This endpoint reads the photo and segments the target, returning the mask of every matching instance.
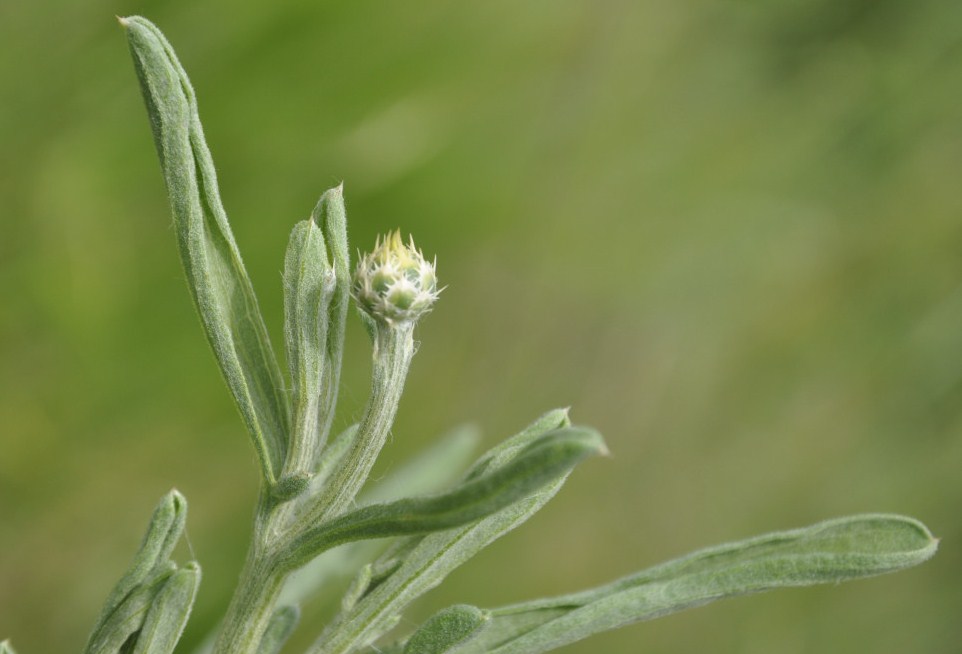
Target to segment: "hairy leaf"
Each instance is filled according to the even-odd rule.
[[[272,350],[258,304],[220,200],[213,162],[204,138],[194,94],[188,78],[163,34],[150,22],[140,17],[122,18],[148,112],[174,218],[181,258],[190,290],[214,354],[254,442],[264,478],[272,484],[284,459],[290,412],[284,391],[281,372]]]
[[[404,654],[443,654],[477,637],[483,630],[490,616],[485,612],[473,606],[467,605],[456,605],[440,611],[426,621],[407,641],[403,650]]]
[[[296,627],[300,616],[299,607],[292,605],[286,605],[276,610],[272,616],[260,644],[257,654],[278,654]]]
[[[605,452],[604,444],[598,432],[583,428],[563,428],[545,434],[519,450],[514,458],[503,465],[471,479],[452,490],[435,496],[402,499],[391,503],[366,506],[305,532],[281,558],[292,568],[302,565],[318,554],[337,545],[356,540],[433,532],[459,526],[491,514],[527,496],[549,483],[567,475],[573,467],[590,455]]]
[[[913,519],[895,515],[869,514],[830,520],[809,527],[770,534],[702,550],[598,588],[569,595],[523,603],[492,610],[492,621],[479,638],[455,650],[459,654],[535,654],[560,647],[598,632],[657,617],[727,597],[785,587],[837,582],[895,571],[921,563],[934,555],[938,544],[925,526]]]
[[[129,569],[110,592],[88,641],[88,652],[95,642],[102,639],[105,624],[135,589],[144,584],[147,579],[160,573],[169,574],[168,567],[170,555],[182,533],[186,522],[187,510],[187,501],[177,490],[172,490],[162,498],[153,513],[146,533],[139,549]]]
[[[554,496],[564,482],[563,477],[544,486],[527,497],[487,517],[462,527],[427,535],[402,539],[375,564],[375,576],[380,563],[389,569],[386,575],[351,611],[340,614],[308,651],[312,654],[331,654],[348,652],[361,644],[371,642],[390,629],[408,604],[442,582],[447,575],[493,541],[524,522]],[[524,430],[483,455],[467,476],[467,480],[507,464],[526,446],[547,432],[570,424],[565,410],[556,410],[542,416]],[[391,563],[398,551],[404,552],[403,558]]]
[[[154,598],[148,611],[132,654],[171,654],[180,638],[191,612],[201,577],[200,568],[194,561],[172,574]]]

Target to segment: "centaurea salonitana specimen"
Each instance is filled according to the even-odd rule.
[[[376,650],[388,654],[533,654],[548,651],[599,632],[732,596],[781,587],[837,582],[894,571],[921,563],[936,553],[937,543],[923,524],[911,518],[884,514],[857,515],[706,549],[585,591],[494,608],[455,605],[441,611],[413,630],[401,618],[411,604],[480,550],[525,521],[557,493],[577,463],[607,451],[600,435],[591,428],[571,425],[567,410],[551,410],[465,467],[475,438],[463,431],[441,440],[393,476],[372,486],[367,478],[392,426],[415,349],[412,331],[439,298],[436,266],[396,231],[378,240],[372,253],[361,255],[352,276],[342,187],[325,191],[309,217],[293,226],[283,271],[285,370],[278,362],[220,198],[212,158],[204,138],[194,91],[173,49],[158,28],[142,17],[122,18],[142,90],[169,197],[187,283],[211,348],[251,439],[262,479],[247,557],[233,597],[217,630],[201,651],[222,654],[277,654],[297,625],[301,601],[327,589],[335,575],[354,575],[337,615],[327,624],[305,624],[316,636],[308,654],[340,654]],[[186,525],[187,501],[173,490],[156,507],[139,552],[103,606],[84,651],[88,654],[167,654],[173,651],[188,619],[201,577],[197,563],[176,564],[171,555]],[[330,438],[340,379],[345,325],[352,296],[372,340],[372,388],[359,423]],[[13,654],[10,643],[2,642],[0,654]],[[340,546],[337,560],[323,554]]]

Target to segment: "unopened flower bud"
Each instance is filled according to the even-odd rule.
[[[430,310],[439,293],[435,270],[436,262],[428,262],[415,246],[412,237],[407,245],[403,243],[398,230],[378,239],[373,252],[361,256],[354,276],[353,295],[363,310],[376,320],[392,325],[413,323]]]

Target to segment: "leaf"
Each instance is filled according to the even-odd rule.
[[[191,612],[201,577],[200,567],[194,562],[190,562],[183,568],[178,570],[171,575],[152,601],[132,654],[170,654],[178,643]]]
[[[293,632],[299,620],[300,612],[297,606],[290,605],[279,608],[275,611],[263,636],[257,654],[277,654]]]
[[[162,498],[153,513],[146,533],[139,549],[129,569],[110,592],[95,626],[88,641],[88,652],[100,635],[106,622],[133,590],[143,584],[148,577],[166,569],[172,551],[178,541],[186,523],[187,507],[186,499],[177,490],[172,490]]]
[[[10,640],[5,640],[0,643],[0,654],[16,654],[16,653],[9,641]]]
[[[272,485],[284,460],[290,413],[283,387],[282,376],[271,346],[258,304],[220,200],[214,167],[202,130],[193,89],[171,46],[157,27],[142,17],[122,18],[146,105],[172,208],[180,252],[189,287],[206,334],[222,372],[251,435],[265,479]]]
[[[331,654],[348,652],[360,644],[371,642],[386,632],[408,604],[439,584],[448,574],[490,543],[522,523],[541,508],[560,488],[565,481],[561,478],[543,487],[538,491],[490,516],[456,529],[401,540],[374,565],[374,573],[377,577],[379,564],[391,563],[392,551],[410,550],[399,564],[390,564],[394,569],[349,612],[339,614],[309,650],[310,654]],[[465,479],[469,480],[484,472],[505,465],[525,447],[546,432],[569,424],[566,410],[555,410],[544,415],[518,434],[484,454]]]
[[[328,310],[334,289],[334,273],[328,260],[324,238],[320,228],[313,220],[305,220],[296,225],[291,234],[285,260],[284,273],[285,337],[293,403],[293,428],[284,469],[284,477],[307,474],[311,471],[319,444],[320,431],[318,422],[322,390],[323,369],[326,363],[324,355],[328,328]]]
[[[345,328],[348,309],[350,305],[350,289],[352,281],[346,224],[346,214],[343,196],[343,184],[324,192],[312,213],[311,220],[320,227],[329,251],[334,273],[334,286],[332,298],[328,306],[328,324],[322,380],[322,396],[318,408],[319,415],[318,422],[320,434],[315,455],[319,455],[326,440],[333,419],[338,393],[343,356]]]
[[[121,649],[131,636],[141,629],[147,614],[155,598],[176,569],[174,563],[167,563],[147,577],[144,581],[129,592],[94,633],[84,650],[85,654],[115,654]]]
[[[867,514],[827,521],[805,528],[774,533],[703,550],[589,591],[494,609],[491,624],[477,640],[456,649],[457,654],[535,654],[553,649],[605,630],[661,616],[723,598],[777,588],[837,582],[886,573],[919,564],[934,555],[938,544],[925,526],[914,519],[893,515]]]
[[[465,467],[479,440],[476,428],[469,426],[462,426],[444,435],[361,496],[368,501],[386,501],[406,494],[430,492],[453,482]],[[292,575],[285,586],[280,603],[299,603],[321,588],[328,586],[337,578],[353,574],[375,555],[384,546],[383,542],[363,541],[349,544],[326,553]],[[325,452],[325,458],[343,440],[345,449],[349,446],[355,424],[344,436],[337,436]]]
[[[398,500],[391,503],[366,506],[308,530],[279,556],[286,567],[299,567],[320,553],[343,543],[359,540],[433,532],[457,527],[489,515],[531,494],[546,485],[568,474],[573,467],[590,455],[605,452],[601,436],[592,430],[583,428],[563,428],[542,435],[518,451],[515,457],[503,465],[471,479],[452,490],[438,495]]]
[[[349,302],[350,276],[343,194],[340,186],[329,190],[322,195],[309,219],[297,224],[292,232],[285,260],[284,280],[285,300],[285,333],[294,402],[294,429],[285,466],[285,475],[305,474],[314,469],[317,459],[325,444],[336,404],[343,350],[346,313]]]
[[[343,457],[349,449],[355,437],[359,425],[355,423],[344,430],[328,443],[318,460],[315,472],[310,481],[310,491],[307,495],[308,499],[321,491],[341,462]]]
[[[476,637],[483,629],[490,617],[487,613],[473,606],[467,605],[454,605],[437,613],[426,621],[408,640],[403,650],[403,654],[443,654]]]

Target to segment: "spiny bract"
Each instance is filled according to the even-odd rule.
[[[383,237],[378,237],[373,252],[360,256],[354,279],[353,294],[361,307],[373,318],[391,325],[415,322],[431,309],[439,294],[435,270],[436,262],[428,262],[416,247],[412,236],[406,245],[402,240],[400,231],[396,230]]]

